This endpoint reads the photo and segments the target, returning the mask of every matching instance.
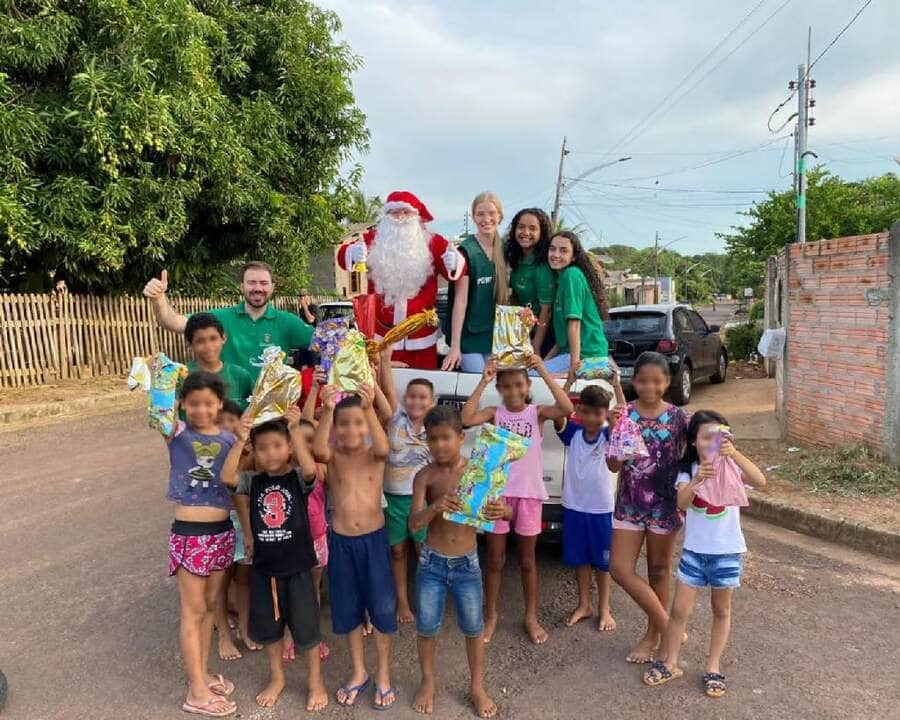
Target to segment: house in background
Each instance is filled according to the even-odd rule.
[[[659,302],[674,302],[674,300],[665,300],[662,292],[663,278],[658,282],[652,277],[638,275],[626,270],[621,271],[613,270],[606,273],[605,281],[609,292],[615,292],[622,300],[625,305],[640,305],[655,304],[656,296],[660,298]],[[674,283],[671,283],[671,278],[667,278],[672,289],[672,296],[674,299]]]
[[[310,286],[313,293],[350,298],[366,292],[367,286],[366,273],[348,271],[341,268],[337,261],[338,250],[341,245],[348,241],[362,240],[363,235],[375,224],[371,223],[359,223],[346,226],[345,231],[339,242],[331,248],[312,255],[309,260]]]

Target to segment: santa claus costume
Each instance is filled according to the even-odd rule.
[[[368,293],[375,295],[376,339],[381,339],[387,331],[410,316],[436,306],[439,275],[449,281],[458,280],[464,269],[464,258],[446,238],[430,232],[424,225],[434,219],[424,204],[411,192],[397,191],[389,194],[383,208],[383,216],[376,227],[365,234],[362,241],[347,242],[338,251],[338,262],[345,270],[352,270],[357,263],[365,262],[368,278]],[[438,329],[426,326],[394,345],[392,359],[417,369],[436,369]]]

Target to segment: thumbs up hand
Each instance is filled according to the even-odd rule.
[[[164,297],[168,286],[167,270],[162,270],[159,278],[151,278],[146,284],[143,290],[143,295],[152,300],[158,300]]]

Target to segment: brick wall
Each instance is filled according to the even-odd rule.
[[[830,446],[864,442],[880,449],[883,441],[888,377],[886,372],[891,290],[889,272],[891,238],[889,233],[871,234],[788,246],[776,262],[775,272],[782,281],[782,318],[787,331],[788,347],[776,373],[779,398],[779,418],[788,439],[798,443]]]

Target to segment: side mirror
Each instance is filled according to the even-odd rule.
[[[720,326],[718,325],[710,325],[708,328],[710,333],[719,333],[720,331]]]

